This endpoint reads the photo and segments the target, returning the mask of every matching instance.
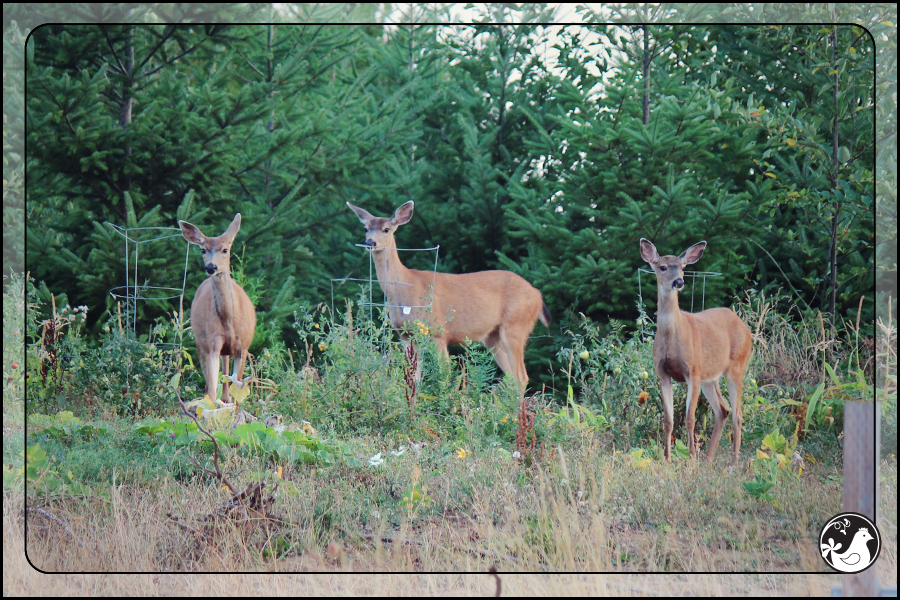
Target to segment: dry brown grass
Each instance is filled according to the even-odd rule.
[[[276,509],[287,521],[306,525],[290,533],[303,549],[273,561],[259,551],[262,526],[252,535],[233,522],[222,523],[213,534],[198,535],[176,525],[165,513],[181,515],[185,524],[200,532],[201,520],[227,495],[208,485],[183,485],[164,480],[158,490],[112,487],[108,501],[66,501],[41,505],[63,524],[31,512],[25,534],[21,496],[7,494],[4,503],[4,595],[259,595],[491,595],[496,585],[488,571],[494,564],[503,572],[532,572],[536,575],[501,574],[504,595],[828,595],[841,578],[822,574],[782,575],[777,572],[822,570],[809,536],[810,507],[840,492],[819,484],[822,473],[811,475],[805,484],[785,490],[780,501],[794,500],[799,506],[777,509],[735,492],[744,474],[740,468],[694,463],[657,464],[648,469],[633,469],[622,456],[590,461],[586,457],[570,456],[540,470],[529,486],[518,486],[495,470],[471,461],[454,461],[443,476],[431,480],[430,493],[444,509],[391,528],[384,519],[353,531],[352,524],[320,531],[307,498],[281,497]],[[882,530],[887,543],[878,564],[884,585],[896,585],[896,465],[885,460],[882,470]],[[113,575],[44,575],[33,568],[66,572],[130,572],[217,571],[223,574]],[[638,574],[585,575],[556,573],[549,570],[642,572]],[[456,498],[452,483],[470,486],[467,506]],[[727,573],[743,570],[745,574],[701,575],[651,574],[658,571]],[[308,493],[325,485],[318,481],[302,488]],[[464,572],[470,575],[435,575],[431,572]],[[818,497],[806,507],[799,498]]]

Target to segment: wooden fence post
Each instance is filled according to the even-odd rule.
[[[851,401],[847,400],[844,408],[843,509],[847,512],[854,512],[867,516],[877,527],[879,457],[880,449],[880,419],[882,403],[871,401]],[[841,594],[846,597],[857,596],[876,597],[881,594],[880,581],[877,563],[861,573],[843,575]]]

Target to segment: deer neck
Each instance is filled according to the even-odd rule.
[[[233,321],[235,313],[235,302],[233,290],[232,281],[228,270],[225,270],[210,277],[212,283],[213,295],[215,304],[216,312],[222,323],[228,325]]]
[[[412,282],[410,270],[401,263],[396,246],[391,246],[374,251],[374,260],[378,281],[389,303],[393,305],[407,305],[415,294],[414,288],[403,284]],[[391,309],[392,314],[397,309]]]
[[[676,332],[681,326],[684,316],[678,304],[678,293],[664,293],[663,290],[659,290],[658,297],[657,330],[657,335],[668,338]]]

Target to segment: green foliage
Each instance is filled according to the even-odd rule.
[[[81,496],[90,493],[90,489],[76,479],[71,470],[67,470],[60,474],[61,469],[51,468],[51,459],[43,448],[38,444],[27,447],[23,454],[25,459],[25,467],[17,471],[13,471],[4,467],[4,489],[15,489],[22,485],[22,479],[24,475],[24,483],[27,496],[32,499],[39,497],[53,497],[71,495]]]
[[[802,473],[802,468],[797,468],[796,472],[792,470],[792,464],[791,455],[796,447],[797,439],[789,440],[782,435],[777,428],[766,435],[762,442],[760,449],[756,453],[756,458],[751,460],[751,468],[756,475],[753,481],[743,482],[744,489],[752,496],[759,500],[776,502],[772,491],[782,478],[788,477],[799,478]]]
[[[348,466],[360,467],[363,463],[354,456],[352,450],[344,443],[337,440],[325,441],[313,432],[271,427],[259,422],[241,424],[227,431],[214,431],[212,434],[223,448],[236,447],[269,462],[288,464],[293,463],[330,465],[340,462]],[[161,454],[196,443],[207,451],[211,449],[213,443],[200,433],[197,424],[187,421],[164,420],[154,423],[134,426],[134,434],[150,436],[160,444],[159,450]]]

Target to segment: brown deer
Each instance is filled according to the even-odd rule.
[[[523,394],[528,378],[523,358],[525,346],[537,319],[549,327],[551,317],[541,293],[520,276],[508,271],[496,270],[462,274],[435,273],[406,268],[400,261],[394,236],[398,227],[410,221],[415,203],[410,201],[399,207],[391,217],[375,217],[365,210],[347,203],[364,225],[366,234],[366,245],[372,252],[379,283],[386,297],[391,325],[400,332],[405,347],[410,343],[403,326],[410,322],[423,322],[433,332],[436,349],[449,360],[447,346],[464,344],[468,340],[482,342],[489,348],[501,369],[519,382]],[[417,364],[416,381],[420,376],[420,366]],[[431,310],[422,307],[431,301]]]
[[[206,394],[215,402],[221,357],[222,370],[228,379],[241,388],[245,382],[241,380],[255,330],[256,318],[254,306],[246,293],[230,276],[231,247],[241,223],[241,216],[239,212],[224,233],[217,237],[207,237],[195,226],[183,220],[178,222],[186,241],[200,246],[208,278],[199,286],[191,306],[191,321],[200,363],[206,382]],[[222,388],[222,401],[230,402],[229,382],[225,381]],[[233,376],[227,375],[229,355],[235,359]]]
[[[690,456],[696,456],[697,444],[694,433],[695,413],[701,388],[715,415],[715,423],[707,452],[707,460],[712,461],[722,435],[729,410],[719,388],[719,381],[722,375],[726,376],[731,405],[735,463],[740,451],[742,418],[741,397],[743,379],[752,349],[752,334],[747,325],[729,308],[711,308],[698,313],[681,312],[678,303],[678,292],[684,287],[683,268],[700,260],[706,245],[705,240],[694,245],[679,256],[659,256],[653,244],[642,237],[640,241],[641,256],[653,269],[657,277],[658,297],[657,331],[654,346],[654,362],[660,381],[665,423],[665,458],[670,461],[670,447],[673,424],[673,395],[672,380],[687,384],[686,426]]]

